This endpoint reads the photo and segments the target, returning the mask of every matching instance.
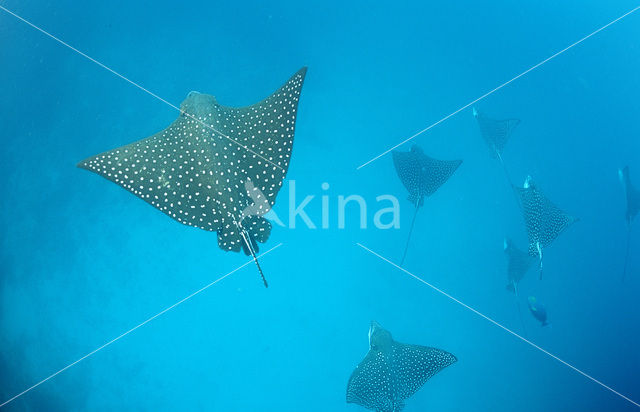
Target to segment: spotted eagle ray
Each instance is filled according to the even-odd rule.
[[[258,242],[265,243],[270,235],[271,223],[262,216],[273,206],[289,165],[293,142],[297,108],[306,68],[302,68],[280,88],[267,98],[253,105],[237,108],[220,105],[212,95],[191,92],[181,104],[179,117],[167,128],[149,137],[86,159],[79,163],[78,167],[92,171],[126,189],[180,223],[205,230],[217,232],[218,244],[222,250],[237,252],[241,250],[252,256],[264,283],[268,285],[257,258]]]
[[[463,160],[454,160],[448,161],[438,160],[425,155],[421,148],[414,144],[409,152],[392,151],[392,154],[395,168],[399,178],[409,193],[408,199],[415,207],[415,209],[401,262],[401,266],[404,261],[408,248],[410,239],[418,210],[424,203],[424,197],[429,196],[436,192],[451,176],[461,164]]]
[[[506,288],[509,291],[515,293],[515,304],[524,334],[527,334],[524,321],[518,300],[518,284],[529,270],[533,262],[534,258],[526,252],[519,249],[510,238],[505,238],[503,243],[504,247],[504,251],[507,258],[507,276],[508,282]]]
[[[486,143],[490,148],[492,157],[498,158],[502,165],[506,176],[511,184],[511,180],[503,162],[502,153],[513,131],[520,123],[519,119],[513,119],[496,120],[488,117],[483,113],[479,112],[474,106],[473,110],[473,114],[478,124],[482,136]]]
[[[527,232],[529,241],[528,252],[531,256],[539,257],[540,279],[542,279],[542,267],[543,251],[544,247],[550,245],[557,236],[569,226],[578,219],[565,213],[547,198],[538,188],[529,175],[526,179],[522,188],[516,188],[520,198]]]
[[[348,382],[346,398],[347,403],[356,403],[368,409],[380,412],[394,412],[401,411],[404,406],[404,401],[416,392],[433,376],[446,367],[456,362],[457,358],[452,354],[442,350],[430,347],[400,343],[394,340],[389,332],[381,327],[377,322],[372,321],[369,331],[369,350],[365,357],[355,369]]]
[[[624,189],[627,203],[625,216],[627,224],[627,235],[625,259],[623,275],[623,282],[626,276],[629,254],[631,227],[631,223],[640,210],[640,191],[632,185],[629,174],[629,167],[626,166],[618,171],[619,177]]]
[[[491,150],[492,156],[496,157],[502,161],[502,153],[514,129],[519,125],[520,121],[519,119],[512,119],[496,120],[488,117],[483,113],[479,112],[474,106],[473,110],[473,114],[478,124],[482,137]]]
[[[506,289],[518,295],[518,284],[530,268],[534,258],[527,253],[518,248],[510,238],[504,238],[504,249],[507,259],[507,275],[508,283]]]

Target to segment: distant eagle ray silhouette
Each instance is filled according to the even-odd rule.
[[[180,105],[181,114],[169,127],[145,139],[87,158],[79,163],[78,167],[92,171],[126,189],[178,222],[205,230],[217,232],[219,248],[226,251],[242,251],[252,256],[264,283],[268,285],[257,258],[258,242],[265,243],[270,235],[271,225],[263,216],[273,206],[288,169],[292,150],[299,97],[307,68],[302,68],[274,93],[262,101],[250,106],[236,108],[220,105],[213,96],[192,91]]]
[[[502,161],[501,155],[515,127],[519,125],[520,121],[519,119],[514,119],[496,120],[489,117],[479,111],[474,107],[473,110],[473,114],[477,121],[483,138],[491,150],[493,156],[498,158]]]
[[[448,161],[438,160],[425,155],[421,148],[414,144],[409,152],[393,151],[392,153],[394,165],[398,176],[409,193],[408,200],[416,207],[413,216],[406,243],[400,265],[402,265],[405,259],[418,210],[424,203],[424,196],[430,196],[438,190],[451,176],[455,172],[462,162],[462,160],[454,160]]]
[[[626,249],[623,274],[622,280],[624,281],[626,277],[630,248],[631,223],[640,210],[640,191],[633,186],[630,179],[629,171],[629,167],[626,166],[618,171],[620,180],[624,188],[626,199],[626,211],[625,216],[627,224],[627,230]]]
[[[506,289],[515,294],[515,303],[523,331],[524,335],[527,335],[525,324],[522,315],[518,298],[518,285],[524,276],[530,269],[533,262],[534,258],[527,253],[518,248],[510,238],[504,238],[504,251],[507,258],[507,277],[508,281]]]
[[[502,167],[505,176],[511,189],[515,187],[502,157],[502,153],[515,128],[519,125],[521,121],[515,118],[500,120],[492,119],[473,107],[473,114],[478,124],[482,136],[485,142],[491,151],[491,156],[498,159]],[[516,201],[519,205],[519,199],[516,193]]]
[[[533,257],[518,248],[510,238],[504,238],[504,249],[507,259],[507,273],[508,283],[506,287],[509,291],[514,292],[517,297],[518,293],[518,284],[529,270],[533,261]]]

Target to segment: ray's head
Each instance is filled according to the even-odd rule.
[[[196,91],[191,91],[180,105],[180,110],[182,114],[186,113],[197,118],[206,118],[213,115],[214,111],[213,108],[218,104],[214,96],[207,94],[200,93]]]
[[[369,342],[371,350],[382,350],[390,347],[393,341],[392,337],[390,332],[381,327],[381,325],[375,321],[372,321],[370,326],[369,333]]]
[[[415,144],[413,146],[412,144],[411,150],[410,148],[411,153],[418,154],[423,154],[424,152],[421,147]]]

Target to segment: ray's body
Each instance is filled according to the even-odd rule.
[[[180,106],[181,114],[168,128],[149,137],[83,160],[77,166],[94,172],[124,188],[180,223],[217,233],[219,247],[226,251],[242,251],[252,256],[266,286],[268,286],[257,259],[258,243],[267,242],[272,226],[263,216],[273,206],[289,165],[292,149],[299,97],[306,72],[305,67],[295,74],[278,90],[262,101],[250,106],[236,108],[220,105],[213,96],[192,91]]]

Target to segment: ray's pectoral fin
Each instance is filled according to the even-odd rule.
[[[348,382],[346,398],[346,403],[355,403],[369,409],[383,411],[392,410],[392,402],[389,398],[389,394],[392,390],[391,371],[388,360],[382,352],[370,350],[353,372]]]
[[[218,244],[220,248],[225,251],[232,251],[237,252],[242,249],[242,237],[239,231],[235,225],[226,225],[217,231]]]
[[[417,345],[394,342],[393,350],[396,356],[396,361],[395,376],[397,387],[396,392],[400,398],[405,399],[411,396],[427,382],[430,378],[443,369],[457,362],[457,358],[451,353],[435,348]]]
[[[270,222],[263,217],[259,216],[249,216],[244,219],[240,227],[232,224],[226,225],[218,230],[218,244],[221,250],[238,252],[242,249],[246,255],[251,255],[250,246],[256,254],[259,250],[258,243],[265,243],[269,238],[272,226]],[[248,242],[244,241],[241,230],[246,232]]]
[[[271,223],[268,220],[261,216],[249,216],[243,220],[242,224],[245,229],[251,236],[254,240],[254,242],[265,243],[268,239],[270,235],[272,227]],[[255,246],[257,251],[257,243]]]

